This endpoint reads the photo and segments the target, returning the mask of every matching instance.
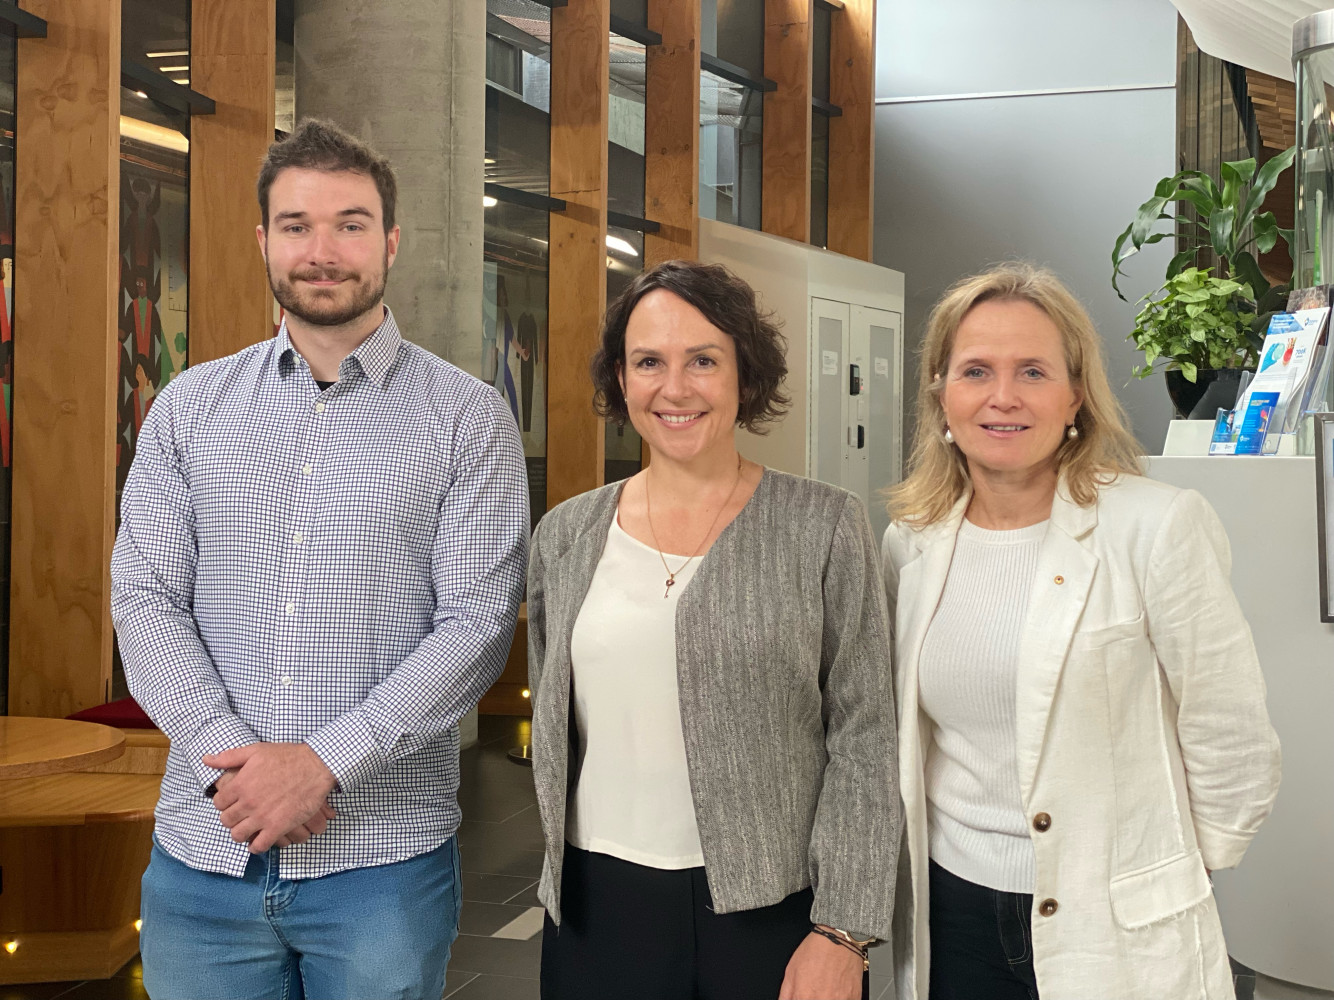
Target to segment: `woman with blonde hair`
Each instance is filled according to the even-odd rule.
[[[1279,781],[1279,747],[1264,706],[1265,689],[1250,632],[1229,584],[1230,547],[1218,518],[1200,494],[1148,480],[1105,371],[1098,334],[1084,309],[1050,271],[1013,262],[955,284],[932,311],[923,351],[911,475],[892,492],[883,556],[890,607],[896,621],[896,695],[905,838],[895,915],[894,950],[899,1000],[1174,998],[1231,999],[1234,990],[1208,871],[1236,865],[1271,807]]]

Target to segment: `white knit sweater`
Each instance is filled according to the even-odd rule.
[[[919,669],[920,705],[931,721],[932,740],[925,771],[931,857],[950,872],[977,884],[1009,892],[1033,892],[1035,861],[1019,786],[1016,757],[1016,683],[1020,640],[1046,522],[1015,530],[986,530],[963,520],[943,594],[924,641]]]

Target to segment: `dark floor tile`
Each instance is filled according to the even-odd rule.
[[[524,809],[501,822],[485,822],[469,819],[463,822],[458,831],[460,849],[465,852],[479,845],[503,845],[519,850],[531,850],[540,851],[544,849],[544,840],[535,805]]]
[[[5,985],[0,985],[0,1000],[51,1000],[66,993],[80,985],[83,981],[68,981],[64,982]]]
[[[530,879],[539,878],[542,872],[544,853],[539,850],[515,850],[504,845],[487,844],[477,846],[470,850],[460,850],[461,869],[466,872],[523,877]]]
[[[510,716],[478,715],[478,745],[487,749],[501,743],[506,752],[510,746],[518,745],[528,741],[532,721],[526,717]]]
[[[88,981],[61,995],[59,1000],[148,1000],[148,995],[144,989],[142,980],[131,977],[115,977]]]
[[[133,978],[142,980],[143,976],[142,961],[141,956],[137,955],[113,975],[120,978]]]
[[[514,897],[520,895],[535,882],[530,878],[491,874],[484,874],[468,871],[465,867],[462,873],[462,897],[465,902],[471,901],[497,903],[522,902]]]
[[[526,912],[529,907],[499,903],[475,902],[465,902],[461,910],[459,930],[461,934],[480,936],[489,936]]]
[[[456,994],[452,995],[451,1000],[540,1000],[539,980],[495,975],[479,975]]]
[[[445,989],[441,1000],[448,1000],[453,997],[469,983],[477,978],[477,974],[451,970],[447,971]]]
[[[503,758],[488,758],[478,751],[468,751],[460,755],[461,782],[458,797],[458,802],[464,818],[471,821],[500,822],[510,819],[534,805],[535,797],[531,771],[514,765]]]
[[[539,883],[534,880],[530,885],[514,896],[504,902],[525,907],[543,906],[538,898],[537,891]]]
[[[489,975],[531,978],[535,980],[539,975],[541,940],[540,936],[524,941],[519,941],[486,937],[460,936],[455,942],[451,952],[450,967],[463,971]],[[465,998],[468,994],[466,990],[460,992]]]
[[[1244,975],[1234,975],[1234,987],[1236,1000],[1254,1000],[1256,989],[1256,979],[1254,974]]]

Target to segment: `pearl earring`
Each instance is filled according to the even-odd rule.
[[[1068,439],[1073,441],[1079,437],[1079,432],[1076,426],[1070,425],[1067,430],[1066,435]]]
[[[950,429],[947,427],[944,433],[945,440],[948,444],[952,444],[954,442],[954,438]]]

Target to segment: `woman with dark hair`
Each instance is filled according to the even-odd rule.
[[[598,412],[622,424],[628,419],[652,449],[652,464],[632,478],[571,499],[547,513],[532,541],[528,597],[534,775],[547,847],[539,895],[548,912],[541,960],[543,999],[857,1000],[866,991],[866,946],[888,935],[900,826],[886,612],[875,547],[861,501],[841,489],[764,469],[738,455],[734,428],[756,429],[783,413],[784,344],[775,325],[759,313],[752,289],[722,267],[677,261],[642,274],[608,310],[593,370]]]

